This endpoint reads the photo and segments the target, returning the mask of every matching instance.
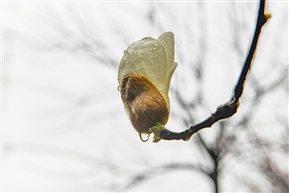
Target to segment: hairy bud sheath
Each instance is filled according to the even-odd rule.
[[[122,82],[121,89],[121,96],[130,117],[132,123],[135,129],[140,133],[150,133],[149,129],[154,126],[159,125],[165,125],[167,122],[169,114],[169,111],[165,100],[160,93],[152,83],[144,77],[138,74],[129,74],[124,77]]]
[[[170,108],[168,93],[171,77],[177,65],[174,61],[174,37],[172,32],[166,32],[157,39],[147,37],[130,45],[124,52],[119,68],[118,75],[119,86],[122,99],[133,126],[140,133],[151,133],[150,128],[157,126],[162,126],[166,124],[168,120]]]

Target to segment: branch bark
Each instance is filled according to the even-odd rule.
[[[224,104],[219,106],[214,113],[212,113],[210,117],[199,123],[190,127],[190,128],[182,132],[173,132],[169,130],[164,127],[156,126],[151,128],[151,130],[154,134],[153,142],[157,142],[161,140],[182,140],[186,141],[190,139],[192,135],[200,130],[205,128],[210,127],[215,123],[223,119],[228,118],[232,116],[236,113],[239,106],[239,100],[242,95],[246,78],[251,67],[253,63],[253,60],[255,55],[259,37],[263,26],[271,16],[271,14],[265,14],[265,0],[260,0],[258,15],[254,34],[249,51],[245,60],[243,67],[236,85],[234,91],[232,98],[228,102]]]

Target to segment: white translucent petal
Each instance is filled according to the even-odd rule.
[[[124,55],[121,61],[119,69],[119,75],[118,79],[120,84],[124,75],[131,73],[137,73],[142,75],[151,81],[160,91],[164,91],[164,82],[166,81],[167,71],[167,60],[164,48],[160,42],[153,38],[147,37],[130,45],[124,52]]]
[[[171,77],[176,67],[176,63],[174,63],[174,36],[172,32],[166,32],[160,36],[157,40],[151,37],[147,37],[130,45],[124,52],[120,65],[118,75],[118,80],[120,85],[123,78],[126,74],[135,73],[140,74],[145,77],[153,83],[160,92],[167,102],[169,109],[169,104],[168,91],[170,83]]]
[[[159,36],[158,41],[160,41],[162,45],[163,45],[166,52],[167,62],[167,75],[166,84],[165,89],[166,87],[166,93],[168,94],[169,87],[170,85],[170,81],[173,74],[177,66],[177,63],[174,62],[174,34],[171,32],[166,32]]]
[[[165,50],[167,59],[167,67],[170,68],[171,68],[174,62],[174,36],[172,32],[167,32],[163,33],[163,34],[159,36],[158,40],[163,46]]]

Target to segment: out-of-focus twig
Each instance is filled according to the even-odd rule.
[[[232,97],[226,104],[220,105],[217,109],[210,117],[199,123],[182,132],[173,132],[169,130],[164,127],[154,127],[150,130],[155,134],[153,142],[157,142],[161,140],[161,139],[166,140],[179,140],[181,139],[186,141],[190,139],[193,134],[204,128],[211,127],[215,123],[223,119],[228,118],[232,116],[236,113],[239,106],[239,99],[242,95],[245,81],[249,71],[252,65],[257,46],[260,33],[263,26],[271,16],[271,14],[264,14],[265,6],[265,0],[260,0],[258,16],[255,30],[253,38],[248,54],[246,58],[241,72]]]
[[[133,180],[120,189],[119,191],[123,192],[122,191],[130,189],[136,186],[146,180],[155,177],[160,174],[162,174],[165,172],[173,172],[173,171],[182,169],[188,171],[196,171],[206,175],[209,175],[208,171],[201,167],[200,166],[189,163],[169,163],[164,165],[151,168],[148,170],[134,176],[133,175]]]

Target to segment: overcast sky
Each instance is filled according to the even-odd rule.
[[[151,142],[143,143],[131,125],[124,109],[117,87],[117,69],[124,50],[132,43],[147,36],[156,38],[165,31],[172,31],[175,35],[175,58],[178,66],[172,78],[172,87],[180,90],[185,100],[191,100],[200,89],[203,90],[205,105],[193,113],[196,122],[200,121],[208,116],[221,104],[227,101],[230,97],[248,49],[256,21],[258,4],[254,2],[205,2],[140,2],[136,3],[98,2],[2,2],[2,106],[2,175],[3,191],[116,191],[125,186],[136,173],[147,172],[160,165],[172,163],[189,163],[204,167],[210,167],[212,163],[198,147],[193,139],[189,142],[175,141],[162,141],[156,144]],[[288,58],[288,3],[270,1],[266,10],[272,14],[272,19],[264,26],[251,74],[265,86],[287,72]],[[189,170],[177,170],[172,172],[166,172],[129,189],[133,191],[213,191],[213,186],[209,178],[197,171]],[[264,133],[279,139],[283,133],[278,131],[280,120],[287,120],[287,94],[282,86],[262,101],[251,126],[252,132]],[[234,173],[251,171],[233,158],[229,165],[231,173],[225,174],[220,182],[224,191],[246,191],[244,184],[232,177]],[[187,116],[185,111],[177,105],[176,98],[171,94],[171,115],[167,127],[175,132],[187,129],[192,123],[183,123],[180,117]],[[253,107],[249,106],[254,91],[248,86],[245,90],[238,113],[232,119],[232,124],[236,123],[241,116]],[[200,61],[203,63],[204,80],[201,86],[191,77],[195,75],[189,70]],[[210,142],[215,138],[214,128],[209,128],[201,132],[206,140]],[[281,168],[286,169],[286,160],[280,160]],[[234,46],[237,41],[239,51]]]

